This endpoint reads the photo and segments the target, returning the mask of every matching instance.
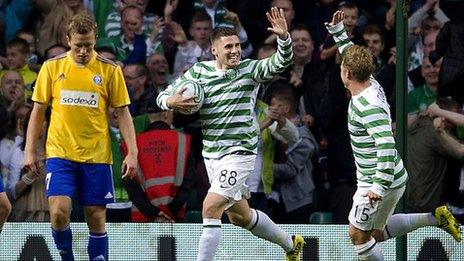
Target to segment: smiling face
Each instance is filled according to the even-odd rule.
[[[212,48],[212,53],[215,57],[219,69],[226,69],[233,68],[239,64],[241,59],[241,52],[242,52],[240,43],[239,39],[237,35],[233,35],[229,36],[223,36],[213,41]]]
[[[141,31],[143,26],[143,19],[141,10],[135,7],[129,6],[124,9],[122,15],[121,22],[121,26],[124,37],[126,41],[131,42],[133,41],[135,34],[136,33]]]
[[[312,40],[310,35],[308,31],[304,30],[294,30],[291,32],[291,36],[294,54],[294,58],[297,60],[307,60],[312,57],[314,48]]]
[[[423,62],[421,69],[422,75],[424,77],[425,81],[428,86],[433,88],[437,86],[438,84],[439,75],[441,66],[443,60],[442,58],[435,63],[435,65],[432,65],[428,57],[424,57]]]

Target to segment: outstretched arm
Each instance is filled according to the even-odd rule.
[[[291,39],[289,35],[286,21],[283,10],[275,7],[272,7],[270,12],[266,13],[268,19],[272,27],[269,27],[268,30],[274,33],[277,37],[278,48],[276,53],[265,59],[260,60],[252,65],[253,78],[258,82],[263,82],[271,80],[284,70],[291,64],[293,55],[292,48]]]
[[[340,53],[341,54],[349,47],[353,45],[353,44],[349,38],[344,28],[343,20],[344,20],[345,15],[343,11],[336,11],[333,16],[333,18],[331,22],[326,22],[325,25],[327,29],[334,39]]]

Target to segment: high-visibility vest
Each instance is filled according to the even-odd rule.
[[[172,202],[180,185],[182,184],[183,178],[187,170],[188,159],[190,152],[190,147],[191,139],[190,135],[173,130],[159,130],[157,129],[138,134],[136,138],[138,150],[138,157],[139,169],[137,172],[137,178],[150,202],[172,218],[179,218],[179,215],[175,217],[168,208],[168,204]],[[132,212],[132,221],[137,222],[149,222],[153,220],[145,216],[133,205]],[[124,147],[123,151],[128,151]],[[182,211],[178,214],[183,215]]]

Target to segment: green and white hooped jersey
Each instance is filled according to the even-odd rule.
[[[278,51],[267,59],[255,60],[246,59],[233,69],[223,70],[218,69],[215,61],[197,62],[183,75],[176,80],[157,96],[157,104],[167,111],[166,100],[171,94],[171,90],[189,80],[195,81],[201,85],[205,94],[204,104],[199,110],[203,136],[203,157],[208,158],[219,158],[234,151],[243,150],[257,153],[258,131],[254,113],[254,107],[259,84],[274,78],[291,64],[293,55],[290,37],[288,33],[286,40],[278,40]]]
[[[389,107],[382,88],[376,80],[371,76],[370,79],[370,86],[357,95],[352,97],[349,104],[348,115],[348,126],[357,172],[357,179],[358,187],[370,187],[370,191],[384,197],[388,190],[405,186],[408,176],[402,160],[396,149],[391,124],[391,117]],[[332,35],[341,54],[348,48],[353,45],[347,35],[342,21],[335,26],[326,28]]]
[[[402,160],[396,149],[391,126],[391,119],[389,107],[382,88],[372,76],[370,80],[371,85],[350,100],[348,112],[348,126],[357,172],[358,187],[368,187],[372,186],[372,191],[376,194],[384,196],[387,189],[403,187],[406,183],[407,179],[407,173]]]

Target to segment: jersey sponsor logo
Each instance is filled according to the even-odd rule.
[[[92,81],[93,79],[93,82],[97,85],[101,85],[102,81],[102,77],[99,75],[94,75]]]
[[[75,91],[71,90],[61,90],[60,93],[60,104],[62,105],[79,106],[87,107],[98,108],[99,98],[98,93],[94,92]]]

